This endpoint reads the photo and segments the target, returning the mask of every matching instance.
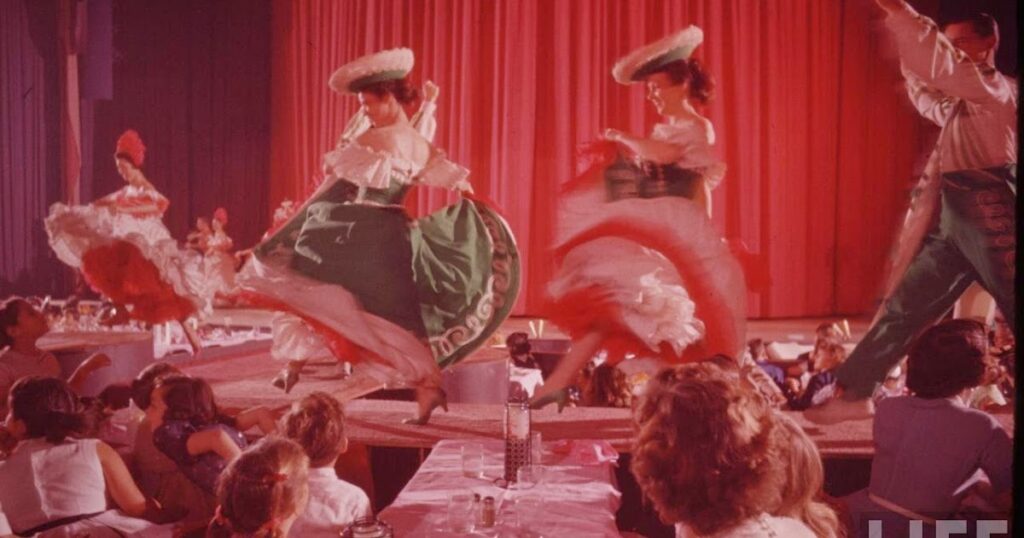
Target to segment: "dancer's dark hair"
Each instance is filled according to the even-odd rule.
[[[407,79],[403,78],[377,82],[362,89],[359,91],[371,93],[380,98],[388,94],[392,94],[399,103],[405,105],[416,101],[419,97],[419,90],[408,83]]]
[[[715,84],[713,79],[696,58],[688,58],[690,59],[673,61],[653,70],[651,74],[661,72],[665,73],[675,85],[689,83],[689,95],[700,104],[707,104],[713,97]]]

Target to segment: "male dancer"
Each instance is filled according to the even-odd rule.
[[[952,20],[939,29],[933,21],[919,14],[903,0],[875,0],[887,14],[886,24],[898,48],[908,94],[920,114],[941,127],[941,132],[912,205],[911,214],[901,238],[904,260],[897,256],[895,280],[871,329],[836,374],[842,396],[805,413],[809,420],[825,424],[872,416],[873,408],[870,398],[876,385],[903,356],[917,335],[944,316],[971,282],[979,282],[994,298],[1012,328],[1014,323],[1016,129],[1017,125],[1017,83],[994,68],[994,55],[999,42],[998,28],[991,16],[984,14]]]

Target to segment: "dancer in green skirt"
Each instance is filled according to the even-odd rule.
[[[467,169],[449,161],[412,125],[403,107],[418,97],[405,78],[414,64],[410,49],[394,49],[359,58],[336,71],[328,84],[338,93],[358,95],[362,108],[335,148],[324,156],[325,181],[292,219],[259,245],[238,279],[241,295],[251,303],[276,309],[274,356],[291,362],[274,383],[289,392],[306,361],[329,352],[335,359],[355,364],[356,379],[376,381],[378,387],[416,387],[419,408],[414,422],[425,424],[434,408],[447,405],[440,387],[440,367],[456,362],[487,340],[509,313],[518,292],[519,260],[513,237],[501,217],[481,201],[472,198]],[[412,221],[401,205],[406,194],[415,185],[441,186],[463,192],[463,199],[424,218]]]

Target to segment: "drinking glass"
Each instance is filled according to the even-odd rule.
[[[461,449],[461,458],[463,475],[472,478],[483,478],[483,457],[484,459],[483,446],[481,443],[465,443]]]
[[[447,519],[449,531],[456,533],[464,533],[473,532],[475,520],[475,510],[476,506],[473,495],[468,493],[454,493],[449,496],[447,515]]]
[[[519,468],[517,474],[516,489],[523,490],[530,489],[543,482],[545,469],[542,465],[527,465]]]
[[[516,494],[514,501],[515,507],[515,525],[521,531],[530,531],[539,527],[542,519],[542,500],[539,495],[525,494]]]
[[[538,431],[532,431],[530,435],[531,464],[538,465],[542,464],[543,453],[542,442],[542,434]]]

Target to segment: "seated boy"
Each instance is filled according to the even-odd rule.
[[[292,410],[283,418],[284,434],[301,445],[310,459],[309,482],[309,500],[307,509],[293,525],[290,535],[308,537],[334,537],[354,520],[371,515],[369,498],[360,488],[339,478],[335,471],[335,463],[339,456],[346,451],[348,443],[345,431],[345,416],[341,405],[334,397],[322,392],[314,392],[294,404]]]

